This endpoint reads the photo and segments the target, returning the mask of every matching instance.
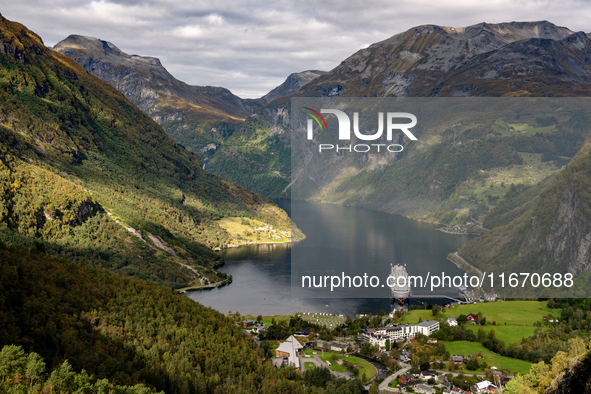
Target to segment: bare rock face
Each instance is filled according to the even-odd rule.
[[[326,96],[328,92],[353,96],[455,96],[510,95],[512,89],[501,81],[523,81],[522,88],[531,89],[534,85],[526,79],[539,76],[551,85],[567,80],[571,82],[588,82],[591,78],[588,57],[590,41],[585,33],[577,33],[546,21],[533,22],[515,22],[494,24],[482,23],[466,27],[450,27],[430,25],[418,26],[361,50],[349,57],[337,67],[303,88],[298,95],[305,96]],[[574,57],[578,61],[567,62]],[[532,91],[530,95],[539,95]]]
[[[152,57],[147,57],[127,54],[112,43],[96,38],[75,35],[72,35],[55,45],[54,50],[71,58],[81,65],[92,74],[109,83],[121,92],[144,112],[152,117],[157,110],[159,105],[167,105],[177,106],[177,112],[195,112],[224,117],[245,117],[255,108],[259,105],[235,96],[227,89],[221,87],[201,86],[192,86],[176,79],[163,67],[159,59]]]
[[[568,272],[576,274],[588,271],[591,267],[591,226],[584,211],[584,207],[580,198],[576,194],[572,183],[568,182],[557,210],[551,225],[551,233],[546,239],[546,260],[554,260],[561,263]]]
[[[567,394],[574,393],[587,394],[591,393],[591,352],[587,352],[587,353],[571,361],[569,368],[555,379],[546,391],[546,394]]]

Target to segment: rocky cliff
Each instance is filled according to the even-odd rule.
[[[569,394],[573,393],[582,394],[587,394],[591,393],[591,352],[587,352],[587,353],[571,361],[569,367],[554,380],[550,386],[545,392],[547,394]]]

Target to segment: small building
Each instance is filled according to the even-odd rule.
[[[403,375],[398,378],[398,381],[401,383],[407,383],[414,379],[414,377],[410,375]]]
[[[423,384],[418,384],[414,387],[414,391],[418,393],[430,394],[434,394],[436,391],[436,389],[434,387]]]
[[[430,344],[434,344],[438,343],[438,342],[437,338],[428,338],[427,342]]]
[[[253,326],[255,323],[255,321],[251,320],[245,320],[241,323],[243,323],[243,328],[248,328],[253,327]]]
[[[337,352],[340,352],[345,353],[348,346],[348,344],[344,343],[336,342],[332,342],[331,345],[330,350]]]
[[[412,387],[421,383],[419,380],[410,380],[412,381],[404,382],[399,382],[397,386],[403,388]]]
[[[439,330],[439,322],[435,320],[428,320],[418,323],[417,326],[419,327],[419,331],[423,334],[427,336],[428,336]]]
[[[464,362],[464,355],[452,355],[451,359],[453,362],[457,362],[462,363]]]
[[[437,374],[435,370],[430,369],[428,370],[421,371],[421,378],[425,379],[436,378]]]
[[[473,321],[473,322],[477,320],[477,315],[476,315],[472,313],[471,313],[467,316],[467,320]]]
[[[421,375],[421,371],[417,370],[412,370],[410,371],[409,372],[409,376],[411,376],[415,378],[417,378]]]
[[[297,329],[294,335],[299,336],[308,336],[311,332],[310,330],[304,329]]]
[[[494,384],[487,380],[477,383],[472,387],[475,393],[486,393],[497,390],[498,389]]]
[[[320,349],[329,350],[331,346],[330,347],[330,342],[322,340],[318,340],[316,343],[316,347]]]
[[[453,327],[454,326],[458,326],[458,324],[457,320],[453,317],[449,317],[446,321],[446,324]]]

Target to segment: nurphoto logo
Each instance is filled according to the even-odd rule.
[[[351,122],[349,116],[343,111],[335,109],[320,109],[320,112],[308,107],[303,108],[311,112],[307,113],[311,118],[307,118],[307,140],[314,140],[314,120],[321,130],[329,131],[326,120],[322,114],[331,114],[336,116],[339,125],[338,134],[338,140],[351,140]],[[411,140],[416,141],[417,137],[409,130],[418,124],[416,116],[410,113],[402,112],[387,112],[385,117],[386,119],[386,140],[392,142],[394,131],[400,130]],[[399,144],[389,144],[375,143],[373,144],[360,144],[344,146],[332,144],[319,144],[319,152],[334,150],[337,152],[344,150],[351,152],[366,153],[374,148],[379,153],[383,147],[386,151],[394,153],[401,152],[405,148]],[[375,141],[382,138],[384,131],[384,112],[378,112],[378,129],[372,134],[365,134],[360,131],[359,124],[359,112],[353,112],[353,133],[358,140],[367,141]],[[410,120],[410,122],[398,123],[400,119]]]

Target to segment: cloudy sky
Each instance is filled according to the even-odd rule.
[[[221,86],[244,98],[260,97],[279,84],[291,73],[309,69],[330,70],[359,49],[420,24],[434,24],[450,26],[467,26],[485,21],[491,22],[547,20],[575,31],[591,31],[591,2],[570,0],[559,1],[531,0],[516,3],[510,0],[471,1],[451,0],[320,1],[198,0],[0,0],[0,12],[4,17],[24,24],[43,38],[46,45],[52,46],[72,33],[109,40],[126,53],[158,57],[174,76],[190,84]]]

